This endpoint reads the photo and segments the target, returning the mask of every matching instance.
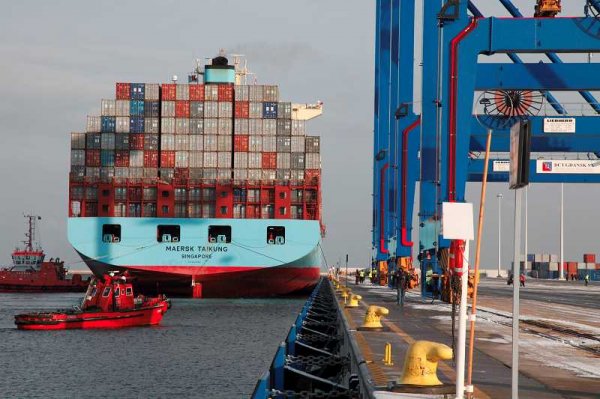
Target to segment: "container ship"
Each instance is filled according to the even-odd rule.
[[[82,292],[86,290],[89,281],[84,281],[80,274],[73,274],[69,279],[63,262],[58,258],[45,261],[46,256],[40,244],[36,239],[37,222],[42,218],[36,215],[24,215],[28,220],[28,229],[25,235],[24,247],[17,247],[12,254],[13,266],[0,269],[0,292]]]
[[[140,290],[195,297],[260,297],[293,294],[309,290],[317,283],[320,273],[320,243],[324,230],[321,218],[321,176],[320,137],[306,135],[306,122],[322,114],[322,104],[296,104],[280,101],[278,85],[248,84],[246,61],[236,56],[232,65],[222,54],[203,67],[197,64],[185,85],[176,81],[164,84],[116,83],[116,98],[101,100],[101,116],[88,116],[86,133],[71,133],[71,165],[69,183],[69,208],[68,237],[71,244],[95,275],[99,276],[112,270],[130,270]]]

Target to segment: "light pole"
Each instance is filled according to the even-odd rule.
[[[499,278],[501,277],[500,272],[501,274],[501,200],[503,196],[502,193],[498,193],[500,194],[497,194],[498,202],[498,273],[497,277]]]
[[[564,269],[564,183],[561,183],[561,190],[560,213],[560,253],[559,276],[559,280],[564,280],[565,276]]]
[[[525,228],[524,253],[525,253],[524,258],[524,271],[525,275],[527,273],[528,255],[528,186],[526,186],[525,189],[525,221],[524,219],[525,224]]]

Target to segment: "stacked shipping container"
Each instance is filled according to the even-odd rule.
[[[70,216],[146,216],[268,218],[320,219],[320,137],[306,135],[305,120],[292,120],[292,103],[279,101],[278,86],[214,84],[167,84],[117,83],[115,99],[101,100],[101,116],[88,116],[86,133],[73,133],[71,139]]]

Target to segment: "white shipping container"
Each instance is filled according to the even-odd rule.
[[[535,254],[534,257],[534,261],[537,262],[542,262],[542,254]]]
[[[129,133],[130,129],[130,118],[128,117],[116,117],[116,130],[114,130],[118,133]]]
[[[294,153],[304,153],[305,151],[305,137],[303,136],[295,136],[291,138],[291,151]]]
[[[308,169],[321,169],[321,163],[320,154],[316,153],[306,153],[305,158],[305,168]]]
[[[116,116],[129,116],[130,114],[130,100],[116,100]]]
[[[268,102],[278,102],[279,100],[279,91],[278,86],[274,85],[266,85],[264,86],[263,87],[263,101]]]
[[[177,84],[176,87],[176,100],[189,100],[189,85],[187,84]]]
[[[100,178],[104,180],[108,179],[112,179],[114,176],[114,167],[101,167],[100,170]]]
[[[164,151],[174,151],[175,149],[175,137],[177,136],[170,134],[161,134],[160,138],[161,142],[161,150]]]
[[[248,168],[253,169],[258,169],[262,168],[262,153],[258,152],[249,152],[248,155]]]
[[[100,176],[100,167],[86,167],[85,170],[85,176],[88,177],[95,178],[99,178]]]
[[[300,170],[291,170],[291,174],[290,179],[294,181],[300,181],[304,180],[304,171]]]
[[[550,262],[549,265],[549,271],[558,271],[558,266],[560,265],[556,262]]]
[[[175,117],[175,101],[162,101],[161,104],[161,117],[165,118],[166,117]]]
[[[147,101],[155,101],[159,100],[159,84],[154,83],[152,84],[147,83],[145,84],[145,88],[144,99]]]
[[[231,152],[232,150],[232,137],[230,136],[217,136],[218,146],[217,151],[222,152],[227,152],[225,151]]]
[[[178,151],[189,151],[189,144],[188,137],[190,136],[182,135],[176,135],[175,138],[175,150]]]
[[[264,101],[263,96],[264,90],[262,85],[250,85],[249,88],[249,98],[248,96],[249,101],[256,102],[260,102]]]
[[[219,119],[218,122],[218,134],[221,135],[231,135],[233,126],[232,121],[231,119]]]
[[[71,166],[85,166],[85,150],[72,150],[71,153]]]
[[[214,180],[217,176],[217,172],[216,168],[203,168],[203,172],[202,174],[204,179]],[[204,157],[206,157],[206,153],[205,152]],[[209,205],[213,205],[214,207],[214,203]]]
[[[320,153],[320,137],[318,136],[306,136],[305,143],[305,152],[310,153]]]
[[[231,152],[218,152],[217,165],[218,168],[231,168]]]
[[[261,102],[250,102],[249,105],[249,118],[254,119],[258,118],[258,119],[263,117],[263,103]]]
[[[276,180],[276,170],[264,169],[262,171],[262,180]]]
[[[204,136],[200,135],[190,135],[189,138],[189,150],[192,151],[203,151],[204,147]]]
[[[290,153],[277,153],[277,167],[280,169],[291,169],[291,158]]]
[[[151,133],[158,134],[159,132],[159,118],[146,117],[144,120],[144,127],[145,133]]]
[[[218,169],[217,172],[217,179],[220,180],[227,180],[231,179],[231,169],[229,168],[225,168],[227,169]]]
[[[94,133],[101,132],[101,117],[99,116],[87,116],[87,120],[86,129],[87,132]]]
[[[189,167],[192,168],[202,168],[203,166],[203,153],[200,151],[190,151],[189,154]]]
[[[115,134],[113,133],[102,133],[101,136],[101,149],[106,150],[114,150],[115,148]]]
[[[550,257],[550,262],[558,262],[558,255],[554,254],[551,254]]]
[[[85,133],[71,133],[71,149],[85,149],[86,147],[86,137]]]
[[[219,115],[219,103],[215,101],[206,101],[204,104],[204,118],[217,118]]]
[[[542,262],[550,262],[550,254],[542,254]]]
[[[183,118],[176,118],[175,121],[176,124],[175,129],[175,133],[178,134],[189,134],[190,132],[189,119]]]
[[[130,165],[129,172],[129,178],[138,179],[140,179],[144,177],[144,168],[142,167],[131,167],[131,163]],[[143,158],[142,160],[142,165],[143,163]]]
[[[236,168],[235,170],[234,168],[234,179],[237,180],[247,180],[248,178],[248,169],[240,169]]]
[[[291,135],[296,136],[303,136],[306,134],[305,121],[303,120],[292,120],[291,123]]]
[[[248,153],[246,152],[237,152],[235,153],[234,154],[234,163],[233,167],[236,169],[247,169],[248,167]]]
[[[204,144],[203,142],[204,147],[204,151],[211,152],[216,152],[218,149],[218,137],[220,136],[214,135],[205,135],[203,136],[204,140]]]
[[[235,95],[235,101],[248,101],[249,97],[249,90],[247,85],[237,85],[234,87]]]
[[[577,265],[578,270],[585,270],[586,268],[586,263],[582,262],[578,262]]]
[[[277,133],[277,120],[275,119],[264,119],[263,122],[262,134],[266,136],[275,136]]]
[[[250,134],[249,133],[249,120],[247,119],[239,119],[239,118],[234,120],[234,128],[235,134],[244,135]]]
[[[143,174],[144,176],[144,178],[154,178],[158,176],[158,168],[144,168]]]
[[[204,119],[204,134],[207,135],[214,135],[218,134],[218,124],[219,120],[215,118],[211,118],[209,119]]]
[[[263,144],[263,138],[262,136],[258,136],[250,135],[249,138],[249,149],[247,149],[251,152],[262,152]]]
[[[248,121],[248,134],[251,135],[256,135],[258,136],[263,135],[263,120],[261,119],[251,119],[246,121]]]
[[[101,115],[104,116],[116,116],[116,101],[111,99],[104,99],[102,100],[101,101]]]
[[[283,169],[277,169],[276,172],[276,176],[277,180],[286,180],[286,181],[291,179],[291,170]]]
[[[277,122],[277,135],[280,136],[291,136],[292,134],[292,121],[287,119],[278,119]]]
[[[277,150],[277,140],[276,136],[265,136],[261,138],[263,139],[262,146],[262,151],[265,152],[276,152]]]
[[[279,152],[291,152],[291,137],[287,136],[277,136],[276,139],[276,151]]]
[[[216,168],[217,166],[217,152],[204,152],[203,161],[203,167],[206,168]]]
[[[197,118],[199,119],[191,119],[189,120],[190,130],[190,134],[195,135],[200,135],[204,133],[204,121],[205,120]]]
[[[221,118],[231,118],[233,115],[233,107],[232,102],[219,102],[218,105],[218,117]]]
[[[291,119],[291,103],[289,102],[282,102],[278,103],[278,110],[277,115],[278,119]]]
[[[205,87],[205,101],[217,101],[218,99],[218,85],[214,84],[206,84]]]
[[[130,168],[143,168],[144,164],[144,151],[140,150],[131,150],[129,159],[130,163]],[[130,172],[130,177],[132,177],[131,174]]]
[[[260,180],[262,177],[262,170],[260,169],[248,169],[248,179],[251,180]]]
[[[176,151],[175,154],[175,167],[178,168],[185,168],[189,167],[189,152],[187,151]]]
[[[161,118],[161,133],[164,134],[175,134],[176,131],[175,126],[175,118]]]
[[[114,173],[115,177],[120,178],[128,178],[129,176],[129,168],[127,167],[115,167],[114,169]]]
[[[202,101],[191,101],[190,104],[190,117],[193,118],[203,118],[204,116],[204,102]]]

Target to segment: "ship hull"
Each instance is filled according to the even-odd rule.
[[[128,270],[135,278],[136,289],[147,294],[162,293],[173,296],[186,296],[210,298],[266,297],[301,294],[308,292],[317,284],[321,272],[319,251],[320,233],[318,222],[289,220],[188,219],[112,218],[71,218],[69,222],[69,238],[71,243],[94,274],[99,275],[115,270]],[[208,237],[203,237],[202,233],[208,225],[231,225],[233,238],[230,243],[208,243]],[[156,226],[173,223],[181,227],[181,239],[176,243],[148,243],[156,238]],[[131,239],[125,233],[117,245],[101,243],[102,224],[119,223],[123,232],[131,231]],[[266,227],[279,224],[286,229],[286,241],[284,245],[267,245],[266,240]],[[131,253],[135,246],[145,249]],[[75,232],[86,231],[84,235]]]

